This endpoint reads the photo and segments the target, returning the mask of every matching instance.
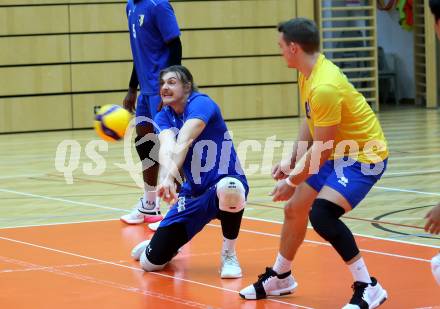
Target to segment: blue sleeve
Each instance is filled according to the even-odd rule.
[[[209,97],[203,96],[199,96],[192,101],[188,107],[188,112],[187,119],[198,119],[202,120],[206,124],[208,124],[210,120],[214,118],[217,112],[218,108],[216,104]]]
[[[155,7],[154,12],[155,21],[158,28],[164,41],[164,42],[168,42],[177,37],[180,36],[180,30],[172,7],[167,0],[160,3]]]
[[[159,112],[158,112],[155,117],[154,120],[155,125],[154,126],[154,131],[155,129],[156,134],[158,134],[162,131],[173,127],[169,120],[169,119],[165,111],[163,110]]]

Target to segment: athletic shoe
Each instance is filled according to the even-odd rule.
[[[145,240],[134,247],[131,252],[131,256],[134,260],[139,261],[142,254],[143,253],[145,252],[146,248],[150,242],[150,240]]]
[[[372,283],[369,284],[362,282],[357,281],[353,283],[352,288],[354,293],[349,303],[342,308],[344,309],[369,309],[376,308],[386,301],[387,297],[387,293],[377,281],[373,276],[371,278]]]
[[[431,263],[432,272],[435,279],[440,286],[440,253],[437,254],[437,255],[432,258]]]
[[[258,276],[258,281],[251,285],[241,290],[239,294],[242,298],[252,300],[256,300],[265,298],[268,296],[280,296],[290,294],[297,288],[298,284],[295,280],[291,274],[291,270],[283,274],[277,274],[271,267],[267,267],[265,273]]]
[[[121,216],[120,220],[126,223],[127,224],[140,224],[145,222],[146,223],[153,223],[159,221],[161,221],[163,218],[159,210],[146,211],[145,208],[146,209],[143,196],[141,197],[139,201],[132,211],[128,214]]]
[[[227,251],[222,254],[221,259],[220,275],[222,279],[231,278],[241,278],[242,276],[242,271],[239,262],[235,253],[231,253]]]
[[[158,221],[158,222],[148,224],[148,228],[153,231],[155,231],[153,232],[157,231],[158,228],[161,222],[162,221]]]

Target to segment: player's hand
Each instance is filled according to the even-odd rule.
[[[176,186],[174,181],[175,180],[169,177],[166,177],[162,183],[158,186],[157,191],[158,196],[165,202],[168,204],[174,204],[177,199]]]
[[[274,166],[272,172],[272,176],[274,180],[281,180],[287,178],[289,174],[293,168],[291,165],[292,165],[292,162],[289,160],[282,160],[282,161]]]
[[[429,211],[425,217],[427,220],[424,230],[432,234],[439,234],[440,232],[440,204],[436,206],[436,207]]]
[[[278,181],[273,190],[270,194],[271,197],[272,195],[272,199],[274,202],[281,201],[286,201],[290,199],[294,193],[295,192],[295,188],[288,185],[284,179]]]
[[[137,89],[131,88],[129,88],[127,92],[126,96],[123,101],[123,107],[129,111],[129,112],[133,113],[135,109],[135,105],[137,97]]]

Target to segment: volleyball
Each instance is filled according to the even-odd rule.
[[[112,142],[122,139],[128,126],[131,119],[131,114],[125,109],[118,105],[108,104],[110,105],[105,105],[100,108],[95,115],[94,128],[98,136],[104,140]]]

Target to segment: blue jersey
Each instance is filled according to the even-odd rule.
[[[193,196],[199,196],[215,184],[222,178],[228,176],[236,177],[243,183],[247,195],[248,189],[248,184],[239,161],[232,141],[218,105],[210,98],[206,95],[197,92],[193,92],[188,99],[185,109],[182,115],[177,115],[171,107],[167,106],[162,109],[156,116],[154,120],[158,127],[156,130],[161,131],[167,129],[172,129],[178,132],[186,121],[190,119],[200,119],[207,125],[199,136],[194,140],[188,152],[183,165],[183,170],[186,180],[182,187],[182,192],[187,192]]]
[[[126,10],[130,35],[130,41],[134,64],[139,82],[141,93],[145,95],[157,95],[159,92],[159,75],[160,71],[168,66],[169,58],[169,49],[166,43],[180,36],[180,32],[176,18],[173,9],[167,0],[139,0],[141,1],[128,0]]]

